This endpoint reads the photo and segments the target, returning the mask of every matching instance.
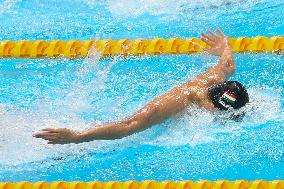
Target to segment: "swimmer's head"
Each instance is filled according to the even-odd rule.
[[[245,106],[245,104],[249,102],[249,97],[247,91],[244,86],[240,83],[236,81],[226,81],[226,82],[214,85],[209,88],[209,97],[211,100],[215,108],[217,108],[220,110],[238,109],[244,106]]]

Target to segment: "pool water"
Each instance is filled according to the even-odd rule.
[[[79,180],[87,181],[96,180],[104,181],[117,180],[177,180],[226,179],[230,180],[243,179],[253,180],[258,179],[272,180],[284,178],[284,110],[284,71],[283,56],[274,54],[236,54],[237,71],[231,80],[238,80],[246,86],[250,95],[250,103],[246,108],[246,115],[241,122],[231,121],[217,114],[213,114],[192,106],[179,114],[148,130],[119,140],[109,141],[96,141],[74,145],[47,145],[45,141],[31,137],[32,133],[46,127],[64,127],[82,130],[91,127],[94,123],[98,125],[126,118],[157,96],[197,75],[216,63],[219,59],[205,54],[175,55],[128,57],[116,57],[104,59],[94,56],[81,60],[54,59],[50,60],[14,59],[0,59],[0,181]],[[172,37],[200,37],[200,33],[209,29],[221,28],[230,36],[269,36],[284,35],[284,2],[275,0],[269,1],[214,0],[209,2],[201,0],[159,1],[145,0],[133,1],[119,0],[115,1],[75,0],[40,0],[0,0],[0,40],[15,40],[92,39],[96,35],[101,39]]]

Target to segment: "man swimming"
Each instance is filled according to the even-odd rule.
[[[119,139],[144,130],[153,126],[178,113],[190,105],[195,104],[200,107],[212,112],[218,110],[224,111],[232,109],[238,109],[244,106],[249,100],[248,94],[243,85],[236,81],[226,81],[235,71],[236,66],[233,57],[233,52],[228,42],[228,38],[221,30],[217,30],[219,35],[210,30],[208,35],[203,33],[201,40],[207,44],[210,48],[205,48],[204,51],[220,57],[218,64],[210,68],[205,72],[188,81],[180,86],[174,88],[168,92],[156,98],[147,104],[141,109],[135,113],[128,119],[92,128],[82,132],[78,132],[65,128],[46,128],[35,134],[33,136],[37,138],[41,138],[47,140],[49,144],[56,144],[77,143],[86,142],[94,140],[106,140]]]

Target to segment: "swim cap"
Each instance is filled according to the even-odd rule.
[[[226,82],[214,85],[209,88],[209,97],[216,108],[220,109],[221,110],[227,110],[230,108],[238,109],[242,107],[248,102],[249,102],[249,97],[247,92],[244,86],[240,83],[236,81],[226,81]]]

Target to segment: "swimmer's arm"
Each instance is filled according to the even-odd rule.
[[[99,140],[111,140],[120,139],[135,133],[146,129],[146,127],[144,128],[140,128],[140,129],[136,127],[136,123],[128,119],[129,120],[124,120],[107,124],[105,125],[94,127],[82,132],[77,134],[77,138],[75,142],[75,143],[90,142],[88,141]]]
[[[102,126],[94,127],[89,129],[82,132],[78,132],[70,129],[64,128],[46,128],[41,130],[40,132],[33,134],[33,137],[37,138],[41,138],[48,141],[48,144],[60,144],[77,143],[88,142],[94,140],[109,140],[121,138],[127,135],[128,131],[123,122],[115,122],[117,123],[113,123]]]
[[[223,52],[220,57],[219,62],[215,67],[215,68],[223,71],[226,79],[227,79],[232,76],[235,72],[236,68],[236,66],[233,55],[233,51],[232,51],[231,47],[227,46],[229,47],[225,48]]]
[[[95,140],[110,140],[122,138],[131,134],[135,132],[133,128],[129,125],[127,121],[119,121],[121,122],[116,122],[108,124],[101,126],[97,126],[89,129],[82,132],[78,132],[70,129],[64,128],[46,128],[41,130],[40,132],[33,134],[33,137],[37,138],[41,138],[48,141],[48,144],[59,144],[78,143],[87,142]]]
[[[219,62],[218,64],[210,68],[204,73],[196,77],[196,80],[202,81],[201,83],[205,84],[206,85],[210,85],[223,82],[229,78],[230,76],[234,74],[236,67],[235,60],[234,62],[233,52],[228,42],[228,39],[226,35],[220,30],[217,31],[221,34],[219,35],[218,35],[210,30],[209,31],[210,35],[209,35],[202,33],[202,37],[201,40],[205,42],[210,48],[206,48],[203,50],[209,53],[220,57]]]
[[[193,96],[190,90],[186,89],[184,85],[174,88],[163,95],[157,97],[135,113],[128,119],[117,122],[112,123],[97,127],[92,128],[77,135],[79,136],[78,142],[86,142],[94,140],[109,140],[118,139],[140,132],[149,128],[163,121],[173,115],[174,115],[182,110],[186,107],[192,102]]]
[[[134,114],[128,119],[104,125],[94,127],[82,132],[78,132],[65,128],[48,128],[44,129],[39,132],[32,135],[37,138],[41,138],[47,140],[49,144],[56,144],[79,143],[86,142],[94,140],[108,140],[119,139],[141,131],[145,130],[175,114],[179,112],[183,109],[190,103],[193,98],[190,91],[183,85],[182,86],[174,88],[170,91],[156,98]]]

